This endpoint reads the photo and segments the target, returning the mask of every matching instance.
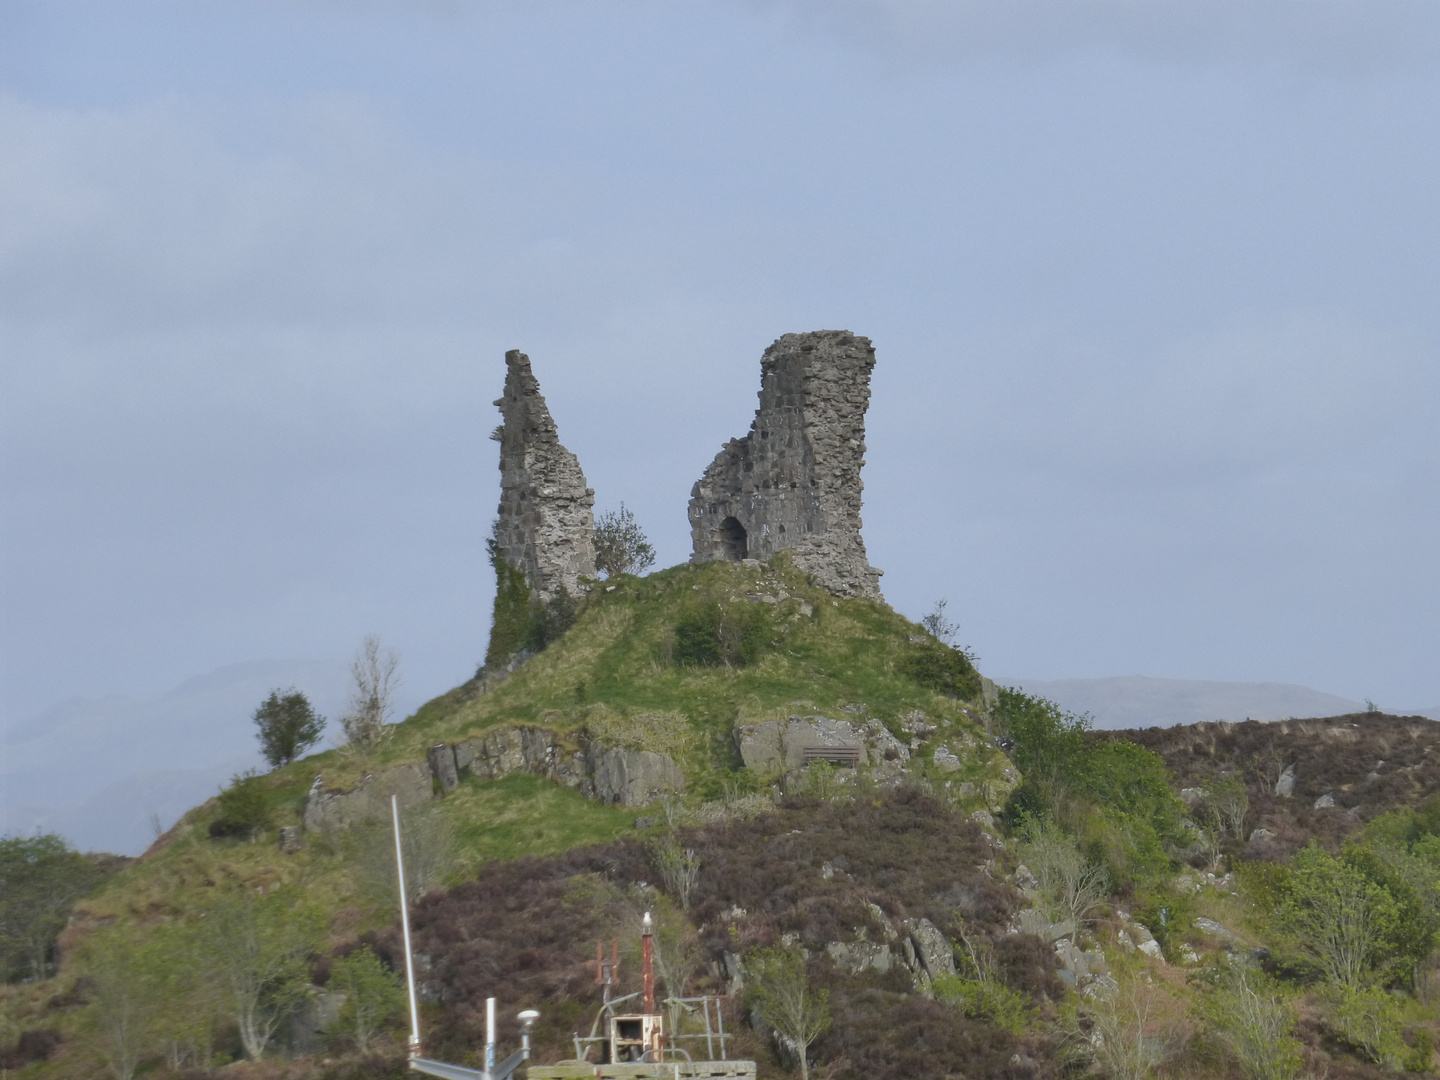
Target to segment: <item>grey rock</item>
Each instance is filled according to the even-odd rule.
[[[1182,788],[1179,793],[1181,800],[1189,807],[1193,807],[1207,796],[1207,791],[1202,787],[1190,787],[1188,788]]]
[[[294,1053],[308,1055],[323,1051],[327,1045],[329,1034],[338,1024],[341,1011],[347,999],[345,993],[328,991],[312,987],[307,996],[288,1018],[288,1049]]]
[[[942,745],[933,752],[933,762],[940,769],[947,772],[953,772],[958,770],[962,764],[961,760],[949,750],[948,746]]]
[[[926,918],[906,920],[905,926],[909,933],[909,938],[913,945],[915,955],[921,968],[933,979],[943,975],[952,976],[956,973],[952,946],[942,933]]]
[[[402,809],[426,803],[433,798],[432,781],[428,766],[418,763],[407,763],[365,776],[355,788],[347,792],[333,792],[324,790],[321,777],[317,776],[307,797],[303,819],[306,832],[330,832],[361,823],[388,820],[390,813],[391,796],[395,796]]]
[[[278,831],[278,841],[281,852],[289,854],[298,852],[304,848],[303,830],[301,826],[282,826]]]
[[[1240,943],[1242,939],[1234,932],[1217,921],[1205,917],[1195,918],[1193,924],[1196,929],[1209,936]]]
[[[601,801],[628,806],[645,806],[661,795],[683,791],[685,784],[683,773],[670,756],[650,751],[606,748],[596,743],[592,748],[594,797]]]
[[[1275,783],[1274,794],[1280,797],[1289,797],[1293,795],[1296,781],[1296,776],[1294,764],[1285,767]]]
[[[805,764],[805,750],[809,747],[838,747],[859,749],[861,765],[869,760],[864,737],[854,724],[821,716],[791,716],[787,721],[769,721],[736,727],[735,735],[737,748],[745,765],[761,775],[800,768]]]
[[[514,349],[506,354],[507,373],[504,396],[495,402],[504,420],[499,432],[501,493],[495,539],[505,561],[524,572],[538,600],[550,601],[562,587],[574,596],[583,591],[578,578],[596,575],[593,544],[593,491],[589,489],[576,457],[559,443],[557,430],[526,355]]]
[[[870,398],[869,380],[875,361],[870,341],[842,330],[783,335],[767,349],[762,359],[760,405],[748,436],[728,442],[693,488],[689,509],[694,562],[767,560],[781,550],[792,550],[795,565],[835,596],[880,598],[879,571],[870,566],[860,533],[865,414]]]
[[[968,814],[968,819],[978,825],[987,832],[992,832],[995,828],[995,822],[993,816],[986,810],[978,809]]]
[[[636,829],[646,829],[655,827],[659,820],[653,816],[641,816],[634,819],[633,827]]]
[[[1335,800],[1332,794],[1326,793],[1316,799],[1313,808],[1317,810],[1334,807],[1336,805]]]
[[[1031,891],[1038,890],[1039,884],[1032,871],[1022,863],[1016,866],[1014,877],[1016,885],[1023,891]]]
[[[442,791],[449,792],[457,788],[459,782],[455,751],[448,745],[442,743],[431,746],[426,755],[432,774],[439,783]]]
[[[1249,842],[1253,843],[1268,840],[1274,838],[1276,834],[1273,831],[1266,828],[1261,827],[1253,830],[1249,838]]]
[[[857,974],[871,969],[881,972],[886,972],[890,970],[894,958],[888,946],[883,943],[862,942],[832,942],[826,946],[826,951],[836,966],[852,974]]]

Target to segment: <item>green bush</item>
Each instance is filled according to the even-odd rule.
[[[753,663],[769,645],[773,631],[768,606],[759,604],[731,604],[709,603],[692,610],[682,617],[675,627],[673,657],[676,663],[685,666],[721,666],[742,667]]]
[[[959,1008],[967,1017],[986,1021],[1014,1036],[1019,1036],[1032,1027],[1039,1013],[1028,996],[993,979],[970,979],[957,975],[936,977],[931,986],[936,999]]]
[[[252,769],[232,778],[231,784],[220,792],[218,800],[218,815],[208,828],[212,837],[238,836],[249,840],[272,824],[272,807],[261,777]]]
[[[1334,1032],[1359,1049],[1375,1062],[1388,1068],[1398,1068],[1405,1048],[1401,1037],[1399,1005],[1391,994],[1376,986],[1350,987],[1336,985],[1330,988],[1325,996],[1327,1022]]]
[[[922,644],[912,645],[897,663],[897,670],[920,686],[958,700],[975,700],[981,693],[980,677],[969,658],[961,652],[936,640],[927,640]]]

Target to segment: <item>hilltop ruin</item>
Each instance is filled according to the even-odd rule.
[[[495,401],[504,421],[492,436],[500,442],[501,495],[494,537],[499,553],[509,565],[523,572],[537,601],[548,604],[563,587],[572,597],[583,591],[579,578],[596,574],[593,541],[593,490],[589,488],[576,456],[559,443],[557,428],[531,369],[529,357],[517,350],[506,352],[507,373],[503,397]]]
[[[693,547],[692,562],[766,560],[781,550],[791,550],[796,565],[834,595],[880,599],[879,570],[870,566],[861,535],[861,468],[865,462],[864,419],[870,396],[869,381],[875,360],[871,341],[842,330],[783,335],[763,353],[759,410],[747,436],[729,441],[693,488],[689,509]]]

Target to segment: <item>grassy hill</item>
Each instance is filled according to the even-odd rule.
[[[1440,723],[1378,715],[1098,733],[1052,704],[1009,689],[991,693],[971,663],[880,602],[831,598],[781,558],[769,566],[690,565],[597,586],[563,634],[509,673],[487,672],[427,704],[371,752],[327,751],[252,780],[199,808],[75,908],[55,978],[5,987],[0,1066],[39,1080],[117,1075],[115,1018],[132,1024],[135,1075],[376,1080],[404,1075],[400,1028],[393,1018],[367,1049],[330,1009],[366,962],[392,992],[399,956],[389,836],[382,821],[307,833],[299,850],[282,851],[277,832],[300,826],[311,791],[354,791],[398,771],[425,778],[405,817],[427,883],[412,910],[429,1052],[475,1065],[487,995],[501,998],[503,1042],[516,1009],[537,1008],[536,1059],[550,1063],[573,1055],[572,1035],[590,1032],[601,1005],[592,960],[597,939],[622,942],[621,993],[637,990],[640,914],[655,914],[661,993],[723,996],[734,1053],[755,1057],[763,1078],[799,1073],[755,993],[778,958],[791,958],[830,1011],[808,1054],[826,1080],[944,1077],[1287,1080],[1327,1075],[1365,1080],[1433,1071],[1440,1013]],[[609,805],[530,771],[487,780],[463,771],[452,789],[420,769],[432,748],[514,729],[543,734],[552,749],[619,747],[669,756],[684,776],[684,791],[650,807]],[[736,732],[799,717],[839,719],[868,734],[869,764],[851,771],[826,764],[745,766]],[[226,965],[255,940],[284,962],[273,986],[299,987],[261,1062],[239,1060],[246,1033],[227,997]],[[254,831],[224,827],[239,791],[266,822]]]
[[[65,1035],[67,1051],[46,1067],[56,1076],[94,1075],[99,1065],[82,1006],[48,1007],[57,987],[85,978],[88,942],[120,936],[139,937],[198,920],[225,889],[292,890],[325,915],[324,947],[342,946],[395,921],[386,873],[387,840],[375,827],[308,835],[302,851],[284,853],[275,841],[279,828],[300,825],[308,793],[318,773],[328,789],[347,790],[367,776],[403,763],[424,762],[429,746],[516,724],[547,729],[566,739],[591,739],[669,754],[686,775],[686,793],[668,808],[672,819],[735,803],[782,779],[745,770],[735,747],[736,726],[799,714],[877,720],[908,740],[898,718],[921,713],[936,730],[927,754],[951,731],[972,748],[958,769],[942,770],[918,756],[909,766],[915,778],[934,772],[943,784],[994,776],[1007,762],[980,737],[981,680],[967,661],[880,602],[834,598],[809,583],[783,556],[758,569],[723,563],[676,567],[641,578],[625,577],[597,586],[566,633],[505,678],[480,674],[391,727],[387,739],[369,754],[337,749],[303,759],[252,781],[267,808],[267,826],[252,836],[212,836],[222,808],[215,799],[189,812],[148,851],[80,906],[61,940],[65,961],[55,986],[7,988],[11,1028],[52,1027]],[[426,811],[459,843],[437,883],[448,886],[472,878],[480,866],[658,831],[634,826],[664,813],[605,805],[535,776],[515,775],[491,782],[469,776]],[[983,800],[973,795],[952,799],[961,811],[980,808]]]

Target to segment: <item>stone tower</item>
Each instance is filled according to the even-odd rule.
[[[548,602],[562,586],[573,596],[580,592],[579,576],[595,576],[593,537],[593,489],[589,489],[576,457],[560,444],[556,428],[526,355],[514,349],[506,354],[507,373],[503,397],[495,402],[504,419],[496,434],[500,444],[501,495],[495,537],[501,554],[510,565],[524,571],[537,599]]]
[[[875,352],[869,340],[842,330],[784,335],[767,349],[762,359],[760,405],[748,436],[729,441],[693,488],[689,509],[693,546],[692,561],[767,559],[780,550],[792,550],[795,563],[836,596],[880,598],[880,571],[870,566],[860,533],[864,424]]]

